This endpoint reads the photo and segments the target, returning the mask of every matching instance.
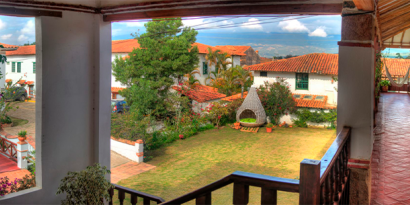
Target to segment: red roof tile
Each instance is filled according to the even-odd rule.
[[[387,59],[382,59],[382,62],[386,64],[388,68],[391,75],[394,76],[404,76],[410,66],[410,59],[401,59],[389,58],[385,58]],[[385,76],[385,70],[383,67],[382,73],[383,71],[383,76]]]
[[[27,81],[26,84],[29,85],[34,85],[34,81]]]
[[[26,46],[22,46],[18,47],[18,49],[14,51],[6,51],[6,56],[19,55],[35,55],[36,53],[36,46],[34,45],[30,45]]]
[[[238,46],[230,45],[226,45],[224,46],[215,46],[216,49],[221,49],[219,50],[224,51],[230,54],[231,55],[246,55],[245,52],[252,46]]]
[[[229,101],[231,102],[238,99],[241,99],[241,93],[239,93],[237,94],[233,95],[220,99],[224,101]],[[245,91],[243,95],[243,98],[246,98],[248,92]]]
[[[11,82],[12,82],[12,79],[6,79],[5,81],[6,83]]]
[[[333,75],[338,75],[338,54],[314,53],[309,54],[291,58],[269,62],[253,65],[248,66],[245,68],[254,71],[263,71],[286,72],[314,73],[320,74]]]
[[[123,87],[111,87],[111,92],[113,93],[117,93],[121,90],[126,89]]]
[[[303,94],[295,94],[297,93],[293,94],[294,99],[296,102],[296,106],[298,107],[317,108],[323,109],[327,107],[327,99],[328,97],[323,95],[319,95]],[[295,95],[300,95],[300,98],[295,98]],[[307,99],[306,96],[312,96],[311,99]],[[318,97],[322,97],[322,99],[321,100],[315,99]]]
[[[262,63],[271,62],[272,60],[272,59],[264,57],[260,57],[260,62]]]
[[[27,81],[25,80],[21,80],[16,83],[18,84],[23,84]]]
[[[8,44],[0,43],[0,45],[1,45],[5,48],[16,48],[20,46],[17,46]]]
[[[201,103],[212,100],[214,100],[226,97],[226,95],[224,94],[218,93],[216,88],[215,88],[208,86],[201,85],[197,85],[194,89],[188,89],[186,88],[182,89],[181,87],[177,86],[173,86],[172,88],[182,94],[190,98],[191,99]]]
[[[132,52],[134,48],[139,48],[140,46],[137,39],[128,39],[124,40],[116,40],[112,41],[112,53],[128,53]]]

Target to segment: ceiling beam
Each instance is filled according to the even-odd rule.
[[[29,17],[46,16],[57,17],[61,18],[62,16],[62,12],[56,11],[45,10],[33,9],[24,9],[9,7],[0,7],[0,15],[12,16],[23,17]]]
[[[200,8],[177,8],[143,11],[135,10],[128,13],[121,13],[104,15],[104,21],[117,21],[137,19],[167,18],[174,17],[208,16],[238,15],[259,14],[300,14],[323,15],[340,15],[342,11],[342,6],[341,2],[336,4],[270,4],[264,5],[252,4],[241,6],[236,5],[222,6],[218,5],[214,6],[210,5]]]
[[[368,11],[374,11],[374,1],[372,0],[353,0],[354,3],[359,10]]]

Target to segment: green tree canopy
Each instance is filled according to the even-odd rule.
[[[189,27],[184,27],[181,18],[174,18],[164,20],[156,19],[145,24],[146,33],[140,35],[136,35],[140,48],[135,49],[129,54],[128,58],[123,59],[116,57],[113,63],[113,74],[117,80],[129,88],[137,86],[140,86],[150,90],[155,90],[157,99],[150,99],[150,101],[155,103],[148,104],[147,108],[137,108],[140,110],[155,110],[154,116],[164,114],[165,109],[157,109],[160,107],[166,107],[157,104],[163,102],[166,98],[170,87],[174,84],[176,80],[181,80],[185,74],[192,72],[197,66],[199,62],[198,55],[198,51],[197,47],[191,47],[196,40],[197,31]],[[133,92],[138,92],[139,89],[132,89],[128,91],[125,90],[121,93],[127,100],[134,98],[131,96],[137,96]],[[134,103],[147,105],[147,104],[132,100],[129,102],[132,108]]]

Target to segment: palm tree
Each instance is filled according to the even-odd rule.
[[[243,96],[245,85],[249,80],[252,81],[253,81],[253,77],[252,72],[249,71],[244,69],[240,66],[238,65],[233,68],[234,72],[235,80],[234,78],[233,83],[242,85],[241,86],[241,98],[243,98]]]
[[[197,74],[200,76],[201,76],[201,73],[199,68],[195,68],[194,70],[189,73],[185,75],[186,79],[184,83],[186,86],[192,89],[193,88],[198,84],[200,84],[200,81],[197,79],[196,79],[194,75]]]
[[[219,68],[218,71],[219,74],[221,69],[222,70],[226,71],[228,69],[228,65],[233,63],[229,60],[227,59],[231,59],[231,55],[229,55],[229,54],[225,52],[225,53],[218,54],[217,58],[218,58],[217,66],[215,67]]]
[[[206,79],[205,77],[205,84],[209,85],[213,85],[211,84],[220,77],[220,73],[216,72],[217,71],[212,71]],[[209,80],[209,83],[206,82]]]
[[[213,50],[209,47],[206,49],[208,49],[208,53],[205,57],[205,59],[209,62],[209,66],[215,65],[216,66],[218,62],[218,57],[220,50],[211,51]]]

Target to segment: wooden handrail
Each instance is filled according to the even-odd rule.
[[[277,190],[281,191],[294,192],[299,192],[299,180],[283,178],[276,177],[258,174],[237,171],[215,182],[182,196],[172,200],[163,203],[160,205],[182,204],[188,202],[192,200],[197,199],[201,196],[206,196],[210,198],[211,194],[210,193],[216,190],[228,185],[232,183],[236,184],[240,184],[246,186],[252,186],[261,187],[266,190]],[[249,189],[246,191],[249,192]]]
[[[16,160],[17,156],[17,143],[15,143],[11,141],[4,138],[0,137],[0,152],[6,155],[12,159],[12,160]]]
[[[138,191],[125,187],[115,184],[113,184],[115,188],[111,190],[110,191],[111,200],[109,203],[110,205],[114,204],[112,202],[112,198],[114,194],[114,190],[115,189],[118,190],[118,196],[121,205],[123,204],[125,197],[125,193],[127,193],[131,195],[130,197],[131,199],[131,204],[135,205],[137,202],[137,197],[139,197],[143,198],[143,204],[150,204],[150,201],[153,201],[159,204],[165,201],[165,200],[159,197],[142,192]]]
[[[329,173],[331,169],[329,168],[333,167],[337,159],[337,158],[343,150],[344,147],[350,138],[351,130],[352,129],[348,127],[344,127],[322,158],[321,161],[320,173],[321,183],[323,183],[323,181]]]

